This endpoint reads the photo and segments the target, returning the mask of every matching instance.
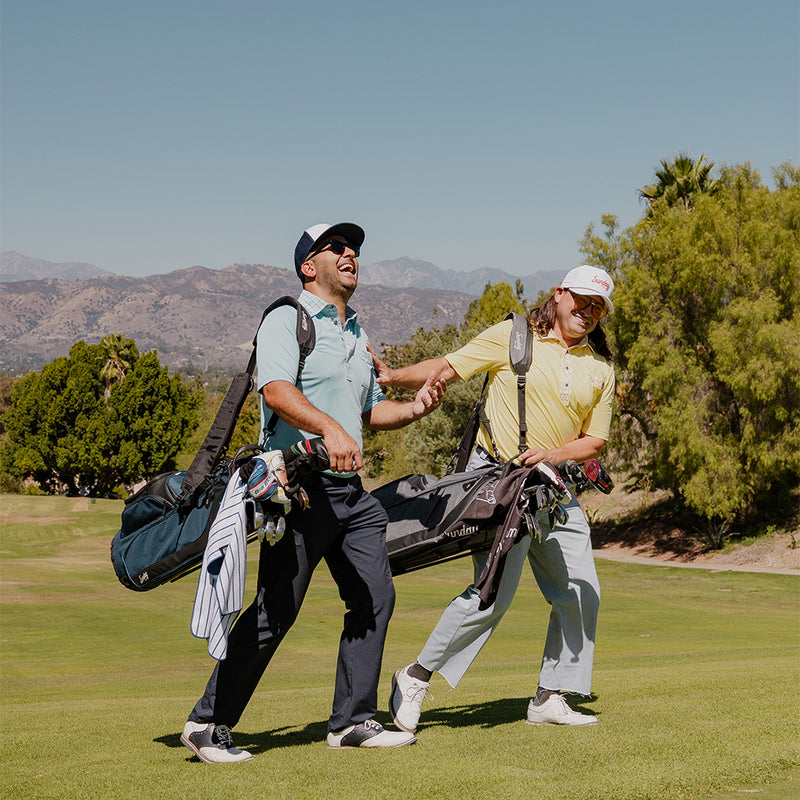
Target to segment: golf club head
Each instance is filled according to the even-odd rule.
[[[583,463],[581,466],[584,473],[592,485],[604,494],[609,494],[613,488],[614,484],[610,476],[597,459],[590,459]]]
[[[298,441],[282,452],[286,466],[296,472],[309,472],[315,470],[324,470],[329,468],[330,464],[327,450],[321,436]]]
[[[559,499],[570,495],[568,489],[555,467],[547,461],[541,461],[532,468],[539,478],[540,483],[554,491]]]
[[[583,486],[587,485],[587,480],[585,475],[579,465],[573,460],[568,460],[555,465],[559,474],[563,479],[572,483],[579,489]]]
[[[271,451],[257,455],[244,466],[240,468],[240,476],[246,481],[248,494],[256,500],[267,501],[283,488],[285,481],[285,469],[283,457],[280,451]]]
[[[553,512],[556,522],[561,525],[565,525],[568,521],[568,512],[563,506],[558,503],[556,503],[553,508]]]

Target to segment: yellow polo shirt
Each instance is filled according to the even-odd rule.
[[[614,366],[593,350],[586,339],[570,348],[551,332],[542,338],[534,334],[532,363],[526,379],[526,415],[528,447],[556,448],[584,434],[608,440],[615,387]],[[462,380],[484,371],[489,371],[486,411],[499,452],[504,459],[509,460],[518,454],[519,425],[516,376],[510,364],[509,349],[512,321],[504,320],[481,333],[457,351],[445,357]],[[476,443],[492,454],[490,438],[481,425]]]

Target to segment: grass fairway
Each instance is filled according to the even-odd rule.
[[[2,724],[2,797],[17,800],[212,798],[216,800],[350,800],[354,797],[415,799],[502,800],[513,798],[639,800],[730,800],[747,796],[783,800],[800,797],[799,689],[800,685],[800,580],[792,576],[705,571],[598,561],[603,594],[594,682],[596,696],[582,705],[598,715],[601,724],[583,730],[527,725],[522,721],[537,675],[548,610],[528,572],[501,628],[455,691],[437,676],[425,706],[417,745],[392,751],[328,751],[324,745],[342,611],[336,589],[323,567],[316,576],[299,620],[280,649],[235,734],[236,743],[255,753],[252,763],[222,767],[200,764],[179,743],[179,732],[211,669],[204,642],[194,639],[188,629],[195,584],[193,577],[139,595],[119,585],[108,560],[109,539],[117,527],[121,502],[0,495]],[[380,692],[383,723],[392,671],[413,660],[447,602],[470,579],[467,560],[397,578],[398,600],[388,639]]]

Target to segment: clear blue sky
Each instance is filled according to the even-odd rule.
[[[195,265],[217,268],[240,262],[290,266],[293,246],[304,227],[320,221],[357,220],[367,231],[362,263],[408,256],[453,269],[500,268],[516,274],[580,264],[578,242],[587,226],[609,212],[631,225],[643,212],[635,190],[651,181],[658,160],[684,150],[727,165],[750,161],[771,184],[771,167],[787,159],[800,165],[800,3],[796,0],[676,0],[666,3],[621,0],[568,2],[441,0],[307,2],[303,0],[2,0],[2,209],[0,248],[52,261],[86,261],[120,274],[145,275]]]

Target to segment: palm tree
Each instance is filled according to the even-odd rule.
[[[658,182],[646,186],[639,190],[640,198],[648,202],[648,215],[652,213],[655,202],[662,201],[668,206],[682,205],[685,211],[693,209],[695,196],[702,193],[713,194],[718,190],[718,180],[709,178],[715,163],[706,161],[704,153],[695,160],[687,154],[677,154],[672,162],[662,159],[660,169],[656,168],[655,175]]]
[[[105,382],[104,399],[108,402],[113,384],[121,384],[132,363],[138,358],[138,351],[133,340],[125,338],[120,333],[115,333],[103,338],[99,344],[106,350],[107,359],[100,372],[100,377]]]

